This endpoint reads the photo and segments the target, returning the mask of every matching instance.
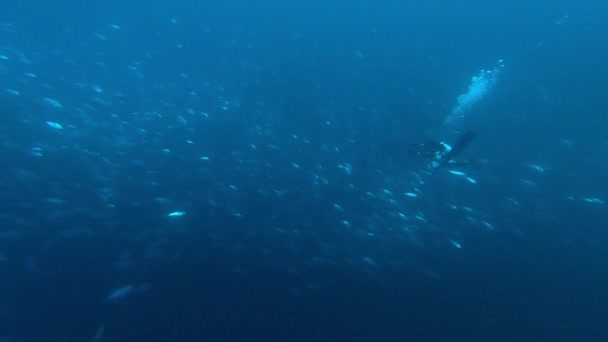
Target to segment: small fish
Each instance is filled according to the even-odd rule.
[[[418,214],[417,214],[413,217],[416,219],[423,222],[423,223],[427,223],[427,222],[424,216],[420,213]]]
[[[598,204],[606,204],[604,203],[606,202],[601,199],[594,197],[585,197],[587,198],[583,198],[583,200],[589,203]]]
[[[109,295],[105,298],[108,300],[114,302],[116,302],[124,298],[130,294],[134,290],[134,286],[132,285],[126,285],[117,288],[111,291]]]
[[[16,90],[12,89],[4,88],[6,89],[3,89],[5,92],[11,95],[18,96],[20,95],[20,92]]]
[[[180,217],[185,215],[187,213],[183,211],[176,211],[168,214],[167,213],[167,217]]]
[[[49,121],[46,122],[46,123],[49,127],[60,130],[64,128],[63,127],[61,124],[55,122]]]
[[[44,100],[48,105],[54,108],[63,108],[63,106],[58,100],[46,97],[45,96]]]
[[[450,240],[450,242],[452,245],[458,249],[461,249],[462,247],[462,245],[456,241],[452,240]]]
[[[528,164],[528,165],[531,169],[540,173],[543,173],[549,170],[549,168],[541,165],[535,164]]]
[[[455,175],[459,176],[463,176],[467,175],[463,172],[455,170],[449,170],[447,171]]]

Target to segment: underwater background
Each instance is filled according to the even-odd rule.
[[[260,1],[22,0],[2,3],[0,26],[0,341],[608,341],[606,314],[608,307],[608,109],[606,98],[608,71],[608,3],[604,1],[484,1],[408,0]],[[477,136],[459,156],[471,164],[430,170],[429,160],[410,154],[412,144],[443,141],[452,144],[469,129]]]

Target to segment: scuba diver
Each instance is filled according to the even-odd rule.
[[[419,144],[412,144],[409,149],[410,153],[419,157],[430,158],[431,162],[430,166],[435,173],[441,166],[456,166],[469,165],[471,160],[456,160],[455,157],[465,149],[476,136],[476,132],[469,130],[464,133],[452,146],[444,142],[430,142]]]

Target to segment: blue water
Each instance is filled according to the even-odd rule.
[[[608,78],[608,3],[601,1],[328,1],[123,1],[24,0],[4,4],[0,21],[0,341],[607,341],[608,235],[608,124],[605,83]],[[452,144],[465,129],[477,132],[477,138],[459,156],[472,164],[429,170],[429,161],[408,153],[409,145],[440,140]]]

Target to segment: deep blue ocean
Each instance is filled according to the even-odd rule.
[[[561,0],[500,1],[396,0],[261,1],[3,0],[0,15],[0,342],[79,341],[608,341],[608,2]],[[432,159],[413,152],[441,141],[451,146],[468,130],[477,135],[454,160],[433,168]]]

